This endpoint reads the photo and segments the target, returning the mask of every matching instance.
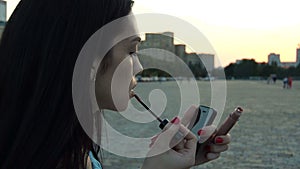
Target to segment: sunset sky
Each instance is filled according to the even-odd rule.
[[[182,1],[176,0],[135,0],[133,12],[137,14],[142,13],[162,13],[178,17],[187,21],[197,27],[208,39],[211,43],[220,59],[223,66],[227,65],[231,62],[235,62],[236,59],[247,58],[253,58],[258,62],[267,61],[268,54],[273,52],[281,55],[281,61],[295,61],[296,57],[296,49],[300,43],[300,0],[275,0],[271,1],[263,0],[251,0],[246,1],[236,0],[211,0],[207,1],[201,0],[186,0]],[[19,0],[7,0],[8,7],[7,12],[9,17]]]

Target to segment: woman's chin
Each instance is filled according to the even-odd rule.
[[[115,104],[113,108],[112,106],[112,110],[115,111],[120,112],[124,111],[128,108],[129,100],[129,99],[126,101],[118,102],[118,104]]]

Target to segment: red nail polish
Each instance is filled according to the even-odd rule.
[[[217,143],[223,143],[224,139],[223,141],[223,138],[219,137],[217,137],[215,141]]]
[[[200,129],[197,133],[199,136],[202,135],[206,134],[205,133],[205,130]]]
[[[158,137],[158,135],[157,135],[151,138],[152,143],[153,142],[155,142]]]
[[[180,120],[178,117],[175,117],[172,121],[171,119],[171,123],[175,124],[179,124]]]

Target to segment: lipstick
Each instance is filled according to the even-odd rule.
[[[237,107],[226,119],[222,125],[220,126],[216,135],[218,136],[221,135],[226,135],[236,123],[239,119],[243,111],[244,110],[240,107]]]

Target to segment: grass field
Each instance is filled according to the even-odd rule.
[[[231,132],[232,142],[228,151],[222,154],[220,158],[214,161],[194,168],[208,168],[206,169],[220,168],[233,169],[231,168],[248,169],[262,168],[260,169],[276,168],[295,169],[300,167],[300,111],[299,107],[300,99],[300,81],[294,81],[292,89],[282,89],[282,84],[280,80],[275,84],[268,85],[262,81],[227,81],[227,96],[225,109],[222,118],[225,118],[235,107],[239,105],[243,107],[245,112],[241,118],[237,126],[235,126]],[[132,137],[138,137],[142,135],[146,137],[153,135],[158,131],[156,122],[152,122],[148,124],[133,124],[117,113],[106,112],[105,117],[113,127],[123,133]],[[148,98],[148,93],[152,90],[157,88],[164,91],[168,99],[166,112],[176,112],[180,101],[179,96],[178,88],[174,82],[167,82],[163,83],[140,83],[136,90],[143,98]],[[103,160],[106,168],[122,169],[137,168],[141,167],[142,159],[132,159],[123,157],[119,157],[109,153],[104,153]],[[201,104],[210,104],[210,82],[198,82],[201,98]],[[172,118],[173,114],[165,113],[164,116]],[[142,134],[147,131],[148,135]]]

